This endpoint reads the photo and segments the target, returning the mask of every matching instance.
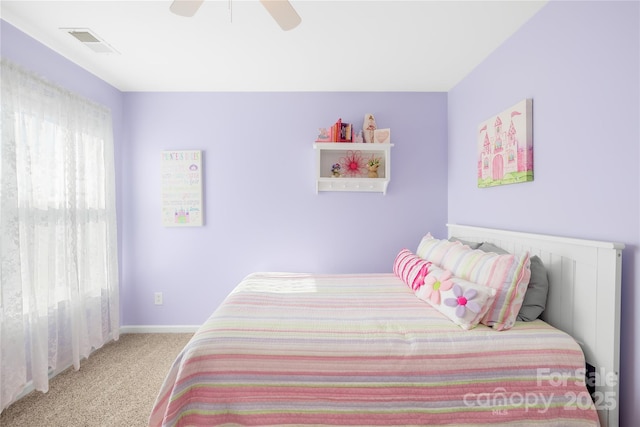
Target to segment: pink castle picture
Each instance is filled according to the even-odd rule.
[[[480,124],[478,138],[478,187],[482,188],[500,185],[533,181],[532,113],[532,99],[525,99],[512,107]]]

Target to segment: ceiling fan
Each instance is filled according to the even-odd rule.
[[[284,31],[291,30],[300,24],[302,20],[288,0],[259,0]],[[174,0],[169,9],[174,13],[181,16],[190,17],[194,15],[205,0]]]

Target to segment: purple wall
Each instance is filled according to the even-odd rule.
[[[638,2],[576,2],[552,1],[489,57],[449,93],[449,132],[448,221],[452,222],[593,239],[618,241],[627,244],[623,253],[620,399],[621,425],[631,425],[640,418],[640,370],[636,363],[640,358],[640,317],[635,309],[640,306],[640,296],[634,284],[639,283],[640,201],[639,147],[640,87],[640,8]],[[477,136],[478,124],[525,98],[533,98],[534,182],[484,189],[476,188]]]
[[[444,235],[446,216],[446,127],[447,93],[126,93],[124,97],[127,137],[123,150],[123,215],[120,224],[124,228],[122,304],[124,325],[194,325],[202,323],[241,279],[252,271],[357,272],[391,272],[394,256],[405,246],[415,250],[421,236],[430,231]],[[313,143],[319,127],[329,126],[339,118],[360,128],[366,112],[375,113],[378,126],[392,128],[392,164],[391,181],[387,193],[315,193]],[[166,149],[204,149],[205,226],[200,228],[164,228],[160,223],[160,151]],[[164,292],[164,306],[153,306],[153,293]]]

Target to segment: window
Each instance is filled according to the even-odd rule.
[[[72,365],[79,369],[80,359],[119,334],[118,277],[113,144],[111,115],[109,110],[42,79],[3,59],[2,64],[2,139],[0,145],[0,276],[0,322],[2,370],[15,373],[2,381],[0,387],[0,410],[7,406],[31,381],[35,390],[48,390],[48,373]]]

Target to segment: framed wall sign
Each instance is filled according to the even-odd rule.
[[[163,226],[171,227],[202,226],[204,216],[202,198],[202,150],[168,150],[161,152],[162,202],[162,222]]]

